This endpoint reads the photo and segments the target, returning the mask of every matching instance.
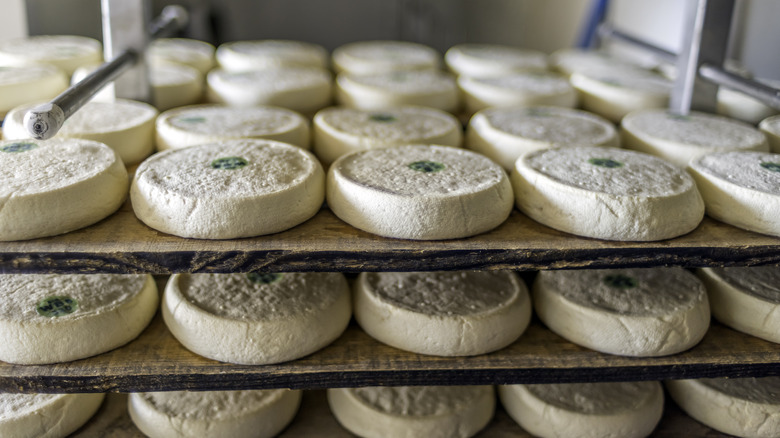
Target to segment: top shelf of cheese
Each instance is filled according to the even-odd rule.
[[[780,264],[780,238],[749,232],[706,218],[693,232],[678,238],[655,242],[617,242],[583,238],[560,232],[539,224],[514,210],[508,220],[493,231],[465,239],[434,241],[416,241],[384,238],[360,231],[342,222],[325,207],[309,221],[284,232],[253,238],[230,240],[208,240],[186,239],[160,233],[142,224],[127,204],[119,211],[93,226],[59,236],[26,241],[0,242],[0,271],[6,273],[140,273],[167,274],[177,272],[204,272],[215,273],[265,271],[271,272],[318,271],[358,272],[365,271],[407,271],[473,269],[515,269],[519,270],[660,266],[744,266]]]

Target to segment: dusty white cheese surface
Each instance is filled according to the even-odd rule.
[[[535,107],[529,108],[519,107],[509,108],[493,108],[484,110],[480,113],[490,127],[498,131],[515,136],[542,141],[551,145],[603,144],[613,141],[616,135],[614,125],[602,118],[591,113],[568,108],[554,107]]]
[[[492,389],[488,387],[482,386],[410,386],[408,387],[369,387],[350,389],[353,394],[362,402],[375,410],[392,415],[415,416],[437,416],[450,414],[467,409],[474,401],[483,398]]]
[[[164,123],[183,131],[207,135],[212,134],[224,134],[231,137],[249,137],[267,135],[288,131],[301,124],[301,117],[292,111],[282,108],[268,107],[235,108],[219,106],[205,105],[179,108],[172,110],[164,115]]]
[[[780,304],[780,269],[772,266],[759,266],[755,267],[740,267],[718,268],[710,268],[710,271],[725,282],[736,288],[742,292],[771,302]]]
[[[757,152],[726,152],[706,155],[695,161],[692,166],[700,172],[704,172],[729,183],[749,189],[761,191],[773,195],[780,195],[780,154],[776,154]]]
[[[290,67],[308,67],[327,68],[329,57],[327,51],[321,46],[300,41],[286,40],[248,40],[225,43],[217,47],[216,56],[221,67],[227,70],[234,71],[260,70]]]
[[[568,411],[591,415],[605,415],[635,410],[647,403],[647,399],[654,394],[656,382],[610,382],[604,383],[550,384],[537,384],[525,385],[528,391],[543,402]]]
[[[438,110],[424,107],[407,106],[403,107],[393,107],[382,110],[373,111],[342,107],[336,107],[325,109],[318,114],[318,120],[330,128],[347,135],[381,140],[386,143],[411,142],[420,142],[427,138],[442,136],[452,131],[454,127],[459,127],[455,118],[451,115]]]
[[[279,399],[286,390],[282,389],[272,390],[215,391],[180,391],[139,393],[138,396],[148,403],[157,411],[169,417],[185,419],[190,419],[224,421],[229,418],[240,417],[250,412],[257,411],[260,406],[272,404]]]
[[[357,74],[363,74],[403,70],[436,69],[439,65],[441,56],[433,48],[420,44],[401,41],[360,41],[362,42],[349,43],[336,48],[333,52],[332,57],[334,67],[337,72],[344,71]]]
[[[445,92],[456,89],[455,79],[451,75],[436,71],[423,70],[421,71],[403,71],[360,75],[354,74],[348,74],[340,75],[337,80],[342,83],[352,82],[362,86],[399,94],[427,94],[441,92]]]

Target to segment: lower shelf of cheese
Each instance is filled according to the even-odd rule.
[[[330,411],[326,399],[325,391],[305,391],[300,409],[292,423],[280,434],[278,438],[349,438],[354,436],[340,425]],[[127,412],[126,404],[127,396],[123,394],[109,394],[104,404],[93,419],[79,430],[70,436],[70,438],[85,438],[99,436],[121,436],[127,438],[141,438],[145,436],[134,426]],[[663,418],[651,436],[657,438],[697,437],[722,438],[727,436],[698,423],[683,412],[667,398]],[[474,438],[533,438],[530,434],[523,430],[499,405],[492,421]]]
[[[282,388],[310,389],[388,385],[450,385],[655,380],[683,378],[768,376],[780,374],[780,345],[740,333],[714,322],[702,342],[690,350],[676,355],[654,358],[623,357],[599,353],[567,342],[535,320],[520,339],[508,347],[487,355],[453,358],[426,356],[402,351],[375,341],[354,324],[330,346],[301,359],[276,365],[250,366],[221,363],[201,357],[187,350],[172,336],[158,315],[140,337],[125,346],[92,358],[66,363],[37,366],[14,365],[0,362],[0,392],[121,392],[183,390],[216,390]]]

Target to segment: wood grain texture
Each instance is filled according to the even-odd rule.
[[[387,385],[451,385],[654,380],[677,378],[761,376],[780,374],[780,345],[742,334],[715,323],[701,343],[687,352],[659,358],[622,357],[600,353],[569,343],[535,321],[518,341],[500,351],[481,356],[452,358],[419,355],[389,347],[372,339],[355,325],[351,325],[341,337],[324,349],[301,359],[276,365],[250,366],[227,364],[203,358],[185,349],[172,337],[159,315],[139,338],[123,347],[92,358],[66,363],[41,366],[14,365],[0,362],[0,392],[133,392],[138,391],[290,388],[309,389]]]
[[[505,223],[493,231],[469,238],[439,241],[415,241],[385,238],[360,231],[343,222],[327,209],[323,209],[312,219],[285,232],[253,238],[230,240],[185,239],[158,232],[143,225],[126,204],[120,211],[93,226],[59,236],[28,241],[0,242],[0,273],[18,272],[91,273],[95,272],[168,274],[173,272],[326,271],[344,272],[479,269],[515,269],[519,270],[655,266],[743,266],[780,264],[780,238],[744,231],[707,218],[692,232],[679,238],[656,242],[615,242],[578,237],[542,226],[515,210]]]

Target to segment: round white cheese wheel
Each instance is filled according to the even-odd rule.
[[[151,154],[154,149],[154,123],[159,111],[152,106],[141,102],[126,100],[117,100],[113,102],[88,102],[68,118],[56,136],[63,138],[79,138],[104,143],[115,151],[126,165],[136,164]],[[3,125],[3,136],[9,140],[18,140],[30,138],[24,123],[24,117],[27,112],[41,103],[21,105],[8,113]]]
[[[104,398],[104,394],[18,394],[2,393],[0,397],[0,436],[11,438],[59,438],[67,436],[79,428],[91,418],[99,408]]]
[[[188,349],[202,356],[225,362],[252,365],[279,363],[299,358],[323,348],[340,336],[349,322],[352,313],[349,287],[342,273],[250,273],[246,274],[174,274],[168,282],[162,307],[163,318],[171,333]]]
[[[215,65],[215,46],[206,42],[193,39],[181,38],[161,38],[152,41],[147,48],[146,53],[148,59],[152,64],[161,63],[171,63],[180,64],[194,68],[200,72],[200,74],[205,76]]]
[[[298,410],[301,399],[301,391],[284,389],[268,390],[216,391],[189,392],[185,391],[135,393],[130,394],[128,406],[129,413],[136,426],[145,434],[151,438],[183,438],[187,437],[210,438],[270,438],[275,436],[291,422]]]
[[[602,383],[543,384],[498,386],[498,391],[501,402],[509,415],[525,430],[535,436],[546,438],[601,438],[605,437],[642,438],[650,435],[662,417],[664,400],[663,390],[660,382],[606,382]]]
[[[566,107],[576,107],[578,99],[576,92],[566,77],[555,73],[515,73],[502,76],[481,78],[462,76],[458,77],[457,84],[463,96],[464,107],[469,114],[488,107],[523,106],[533,106],[544,105]]]
[[[759,100],[738,91],[723,87],[719,87],[717,94],[717,113],[738,120],[754,125],[771,116],[778,114],[778,110],[771,107]],[[780,81],[756,78],[752,80],[777,89],[780,88]]]
[[[767,138],[771,151],[775,153],[780,153],[780,115],[769,117],[760,122],[758,128],[764,133]]]
[[[345,72],[357,75],[362,75],[414,70],[438,69],[441,64],[441,54],[434,49],[422,44],[400,41],[364,41],[349,43],[336,48],[332,54],[333,69],[336,73]]]
[[[460,101],[456,81],[450,74],[434,70],[423,70],[419,71],[407,71],[385,72],[361,75],[346,73],[339,74],[336,78],[336,101],[348,107],[370,110],[378,110],[401,105],[415,105],[429,107],[449,112],[456,112],[460,107]]]
[[[617,131],[612,123],[594,114],[574,109],[555,107],[505,107],[484,109],[472,116],[466,129],[465,142],[466,147],[487,156],[510,172],[519,156],[526,152],[560,146],[585,145],[620,146]]]
[[[760,152],[721,152],[702,156],[692,161],[688,169],[694,178],[705,203],[707,216],[740,228],[771,235],[780,236],[780,170],[780,154],[775,154]]]
[[[0,41],[0,66],[25,66],[33,64],[50,64],[62,70],[69,76],[79,67],[102,62],[102,46],[100,42],[94,39],[80,36],[60,35],[41,35]]]
[[[651,109],[629,113],[621,122],[621,133],[624,147],[661,157],[683,168],[687,166],[691,160],[705,154],[727,151],[769,151],[767,139],[759,130],[742,122],[716,115],[694,112],[685,116],[673,114],[664,109]]]
[[[780,314],[777,310],[780,305],[780,268],[771,266],[753,267],[703,268],[696,271],[707,288],[712,313],[714,317],[724,324],[739,331],[780,344]]]
[[[666,389],[673,400],[690,416],[706,425],[724,433],[741,437],[758,438],[774,438],[780,436],[780,377],[765,377],[761,378],[731,378],[670,380],[665,382]]]
[[[292,144],[309,150],[310,135],[309,122],[300,114],[294,111],[278,107],[263,106],[243,108],[237,108],[218,105],[196,105],[172,109],[160,114],[156,121],[156,142],[158,150],[173,149],[226,140],[245,138],[268,139]]]
[[[37,66],[7,67],[0,66],[0,119],[4,118],[8,111],[20,105],[41,100],[50,100],[68,88],[68,80],[64,73],[56,67],[45,65],[35,65]],[[4,136],[6,129],[3,124]]]
[[[449,48],[444,55],[444,60],[448,68],[455,74],[476,77],[494,77],[518,72],[531,71],[547,71],[547,55],[543,52],[508,46],[488,44],[459,44]]]
[[[316,114],[313,120],[313,151],[324,164],[328,165],[343,155],[357,151],[407,144],[422,143],[460,147],[462,139],[462,124],[451,114],[431,108],[412,106],[399,106],[374,111],[343,107],[334,107],[323,109]]]
[[[328,401],[332,412],[341,425],[356,435],[366,438],[396,438],[417,437],[440,438],[465,438],[473,436],[487,425],[493,416],[495,408],[495,396],[493,386],[412,386],[410,387],[376,387],[327,389]]]
[[[361,273],[355,285],[354,294],[355,318],[365,332],[379,341],[397,348],[422,354],[442,356],[467,356],[483,354],[501,349],[517,340],[525,330],[530,322],[532,305],[526,286],[515,273],[508,271],[453,271],[448,272],[392,273]]]
[[[320,164],[312,154],[292,145],[268,140],[240,139],[164,151],[149,158],[137,168],[130,192],[134,212],[139,219],[152,228],[182,237],[210,239],[226,239],[255,236],[283,231],[307,220],[319,211],[324,198],[324,173]]]
[[[575,72],[603,68],[629,68],[636,67],[636,65],[626,60],[620,58],[606,51],[575,48],[566,48],[555,51],[549,55],[548,62],[551,69],[568,76]]]
[[[216,56],[221,68],[228,71],[237,72],[253,70],[262,70],[307,67],[327,69],[329,62],[329,54],[322,46],[315,44],[300,41],[284,40],[252,40],[223,43],[217,48]]]
[[[600,115],[614,122],[619,122],[627,114],[633,111],[652,108],[663,108],[667,107],[672,86],[672,82],[658,74],[636,67],[603,66],[583,69],[572,73],[570,79],[572,86],[578,91],[582,108],[586,110]]]
[[[99,221],[117,210],[127,197],[128,179],[126,168],[116,153],[104,144],[82,139],[55,139],[45,141],[23,140],[0,140],[0,236],[0,241],[32,239],[60,234],[85,227]]]
[[[627,269],[540,271],[533,285],[534,309],[541,320],[554,332],[574,343],[597,351],[617,355],[647,357],[673,354],[689,349],[701,340],[709,327],[710,313],[707,294],[704,285],[695,275],[681,268],[637,268]]]
[[[470,151],[442,146],[410,145],[358,152],[343,156],[330,167],[327,179],[327,202],[332,211],[340,218],[351,225],[365,231],[387,237],[421,240],[431,240],[467,237],[493,229],[505,221],[512,209],[512,188],[502,168],[485,157]]]
[[[150,322],[156,311],[159,300],[155,283],[151,275],[89,274],[73,275],[35,275],[31,274],[15,275],[0,275],[0,292],[5,299],[0,307],[0,330],[5,340],[0,347],[0,360],[11,363],[24,364],[45,364],[70,361],[100,354],[125,344],[136,338]]]
[[[526,153],[518,159],[511,175],[517,206],[522,212],[538,222],[561,231],[587,237],[610,240],[649,241],[673,238],[689,232],[697,227],[704,215],[704,204],[692,177],[680,168],[659,158],[642,153],[615,148],[594,146],[570,147],[546,149]]]
[[[332,78],[330,73],[323,69],[317,68],[285,68],[273,70],[234,72],[223,70],[213,70],[207,75],[208,88],[207,92],[209,101],[239,107],[248,107],[262,105],[267,105],[283,107],[306,114],[314,112],[329,105],[332,98]]]

